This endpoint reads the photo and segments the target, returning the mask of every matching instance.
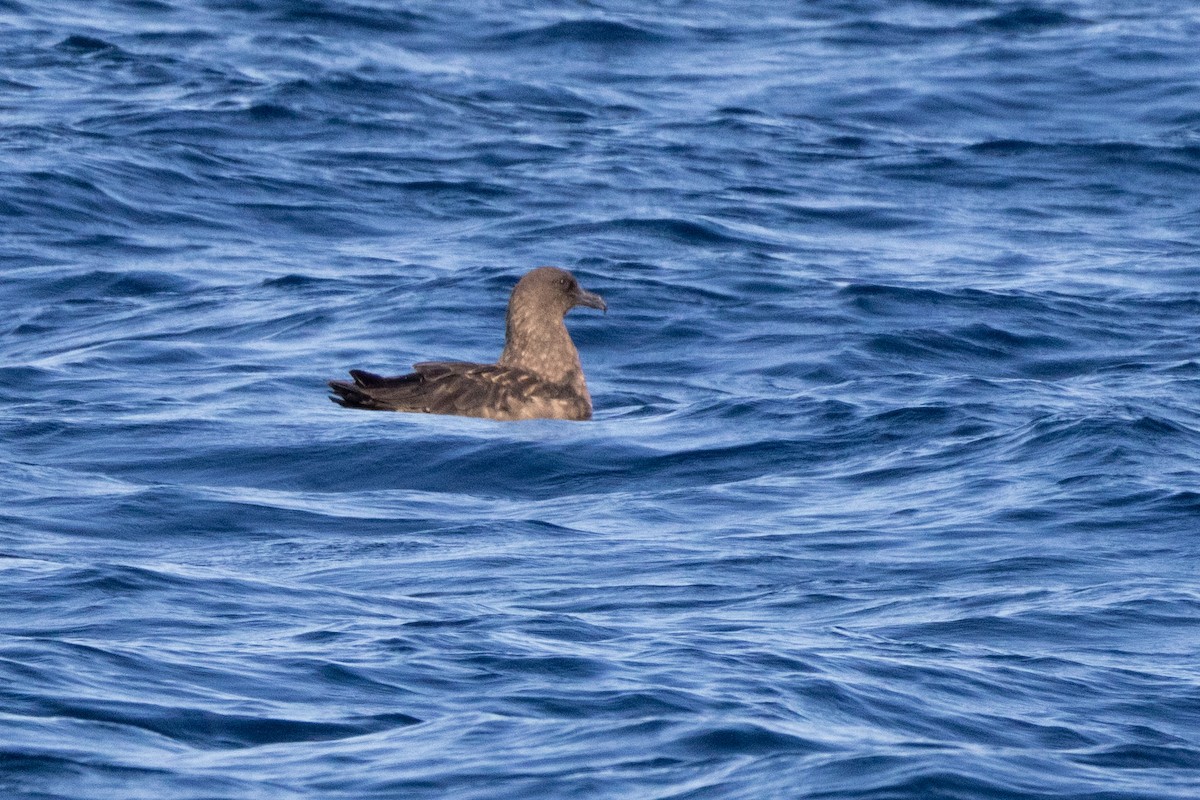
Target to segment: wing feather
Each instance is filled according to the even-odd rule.
[[[539,416],[563,416],[563,413],[551,413],[541,410],[553,407],[566,409],[565,415],[571,418],[588,418],[591,405],[576,395],[569,386],[547,383],[524,370],[499,365],[462,362],[423,362],[415,365],[413,374],[385,378],[359,369],[351,372],[355,382],[331,381],[332,400],[344,406],[363,409],[419,412],[484,417],[496,419],[518,419]]]

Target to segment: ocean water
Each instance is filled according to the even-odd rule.
[[[1187,0],[730,2],[267,0],[0,0],[0,796],[7,798],[933,798],[1197,798],[1200,783],[1200,6]],[[324,382],[356,367],[397,374],[418,360],[496,358],[509,288],[539,264],[566,266],[610,305],[569,315],[597,409],[593,422],[513,422],[347,411],[327,402]]]

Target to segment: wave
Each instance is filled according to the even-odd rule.
[[[667,36],[648,28],[624,22],[600,19],[577,19],[560,21],[537,27],[491,35],[486,41],[497,44],[544,47],[562,45],[621,46],[658,44],[670,40]]]

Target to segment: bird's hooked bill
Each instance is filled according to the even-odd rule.
[[[598,309],[606,313],[607,309],[607,304],[601,296],[595,293],[580,288],[576,298],[576,304]]]

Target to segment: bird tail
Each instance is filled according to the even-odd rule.
[[[397,410],[395,405],[375,396],[374,391],[411,383],[420,376],[385,377],[362,370],[349,370],[354,382],[340,381],[329,381],[328,385],[332,393],[328,399],[344,407],[371,410]]]
[[[354,380],[353,383],[342,381],[328,381],[331,391],[330,400],[344,407],[366,409],[379,409],[377,402],[365,389],[382,383],[384,379],[380,376],[369,372],[358,370],[351,370],[350,374]]]

